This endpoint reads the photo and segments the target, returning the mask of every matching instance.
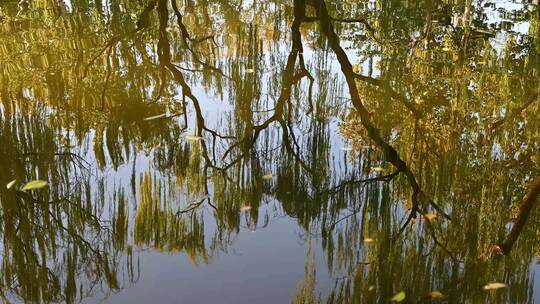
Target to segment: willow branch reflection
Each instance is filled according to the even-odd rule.
[[[47,177],[52,187],[36,202],[20,192],[24,207],[14,212],[13,193],[1,190],[4,231],[13,231],[19,216],[22,221],[5,254],[5,271],[13,278],[27,274],[20,264],[38,257],[31,265],[32,275],[54,265],[69,265],[54,274],[69,276],[69,289],[51,273],[41,280],[6,291],[32,301],[51,289],[46,299],[71,300],[81,284],[87,296],[97,283],[116,291],[139,279],[134,260],[139,251],[186,252],[195,265],[213,262],[219,253],[228,251],[242,229],[256,230],[271,227],[276,212],[298,224],[306,238],[320,240],[329,275],[337,281],[328,302],[375,302],[388,300],[399,288],[418,301],[433,289],[448,289],[450,301],[484,301],[480,285],[501,278],[515,285],[511,293],[500,295],[500,302],[528,302],[532,281],[527,277],[535,238],[534,229],[523,229],[514,249],[518,255],[481,264],[476,259],[484,247],[503,237],[514,197],[522,194],[525,176],[538,176],[536,97],[529,96],[538,82],[537,54],[523,41],[509,42],[501,56],[469,24],[445,30],[448,8],[435,3],[382,1],[383,8],[340,10],[341,1],[294,1],[294,5],[264,0],[247,9],[235,1],[183,2],[161,0],[139,3],[117,0],[95,7],[81,0],[72,8],[60,7],[66,27],[57,26],[45,10],[44,25],[9,19],[1,38],[8,47],[1,48],[2,140],[1,154],[14,158],[0,161],[1,169],[15,176],[0,178],[0,182]],[[306,278],[297,301],[319,302],[314,265],[306,262]],[[29,243],[31,239],[59,244],[45,266],[38,256],[47,245]],[[14,65],[13,52],[20,40],[35,48]],[[70,183],[83,163],[97,176]],[[452,7],[466,19],[474,16],[468,4],[459,3]],[[71,269],[83,268],[96,277],[76,276]],[[91,218],[107,219],[107,227],[93,227]],[[69,203],[60,200],[68,192],[80,195]],[[32,5],[18,15],[31,19]],[[360,54],[355,64],[346,47]],[[441,219],[450,210],[453,222]],[[130,256],[128,266],[121,262],[124,254]],[[41,216],[51,219],[47,226],[40,222]],[[68,36],[76,43],[60,43]],[[47,35],[25,35],[27,30]]]

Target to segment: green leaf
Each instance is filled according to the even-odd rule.
[[[24,185],[25,186],[21,189],[24,191],[29,190],[40,189],[45,187],[49,184],[45,181],[41,180],[33,180],[35,181],[31,181]]]
[[[398,302],[402,302],[406,297],[406,295],[404,291],[402,291],[400,292],[393,296],[394,297],[390,300],[393,301]]]
[[[11,189],[16,183],[16,179],[14,180],[13,180],[6,185],[7,190],[8,189]]]

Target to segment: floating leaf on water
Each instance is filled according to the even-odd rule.
[[[368,291],[374,291],[375,290],[375,286],[374,285],[370,285],[372,286],[369,286]]]
[[[21,189],[24,191],[29,190],[40,189],[45,187],[49,184],[45,181],[41,180],[33,180],[35,181],[31,181],[24,185],[25,186]]]
[[[203,138],[199,136],[194,136],[188,135],[184,137],[186,138],[185,139],[189,141],[199,141],[203,139]]]
[[[158,115],[145,118],[143,119],[146,121],[154,120],[157,119],[167,117],[167,114],[165,113]]]
[[[429,214],[424,214],[424,218],[429,219],[427,220],[432,220],[436,218],[437,216],[435,214],[427,213]]]
[[[484,286],[483,287],[484,290],[495,290],[508,287],[506,284],[502,283],[494,282],[495,283],[490,283]]]
[[[404,291],[402,291],[398,293],[392,297],[391,301],[400,302],[402,302],[406,297],[406,295]]]
[[[374,243],[376,241],[372,238],[366,238],[365,237],[364,242],[368,244],[370,243]]]
[[[376,172],[380,172],[384,171],[384,168],[380,167],[373,167],[371,170]]]
[[[493,34],[494,32],[489,30],[480,28],[476,28],[475,31],[480,33],[489,34]]]
[[[16,183],[16,179],[12,181],[7,184],[6,187],[7,189],[11,189],[15,184]]]
[[[436,299],[444,297],[444,296],[441,292],[437,291],[432,291],[429,295],[432,299]]]
[[[245,212],[250,210],[253,208],[250,206],[244,206],[240,208],[241,213],[242,212]]]
[[[268,173],[268,174],[262,176],[262,177],[264,180],[268,180],[273,178],[273,174],[272,173]]]
[[[246,73],[250,74],[255,72],[254,69],[246,69]]]

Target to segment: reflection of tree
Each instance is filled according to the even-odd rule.
[[[400,49],[381,59],[381,77],[373,78],[358,74],[340,45],[324,1],[319,1],[314,4],[321,27],[338,59],[347,81],[356,113],[342,130],[356,142],[355,147],[375,143],[382,151],[382,158],[400,169],[400,162],[407,158],[408,170],[415,176],[416,182],[406,179],[413,189],[422,182],[424,191],[441,202],[441,208],[450,213],[453,220],[447,223],[440,216],[434,221],[421,218],[413,221],[413,227],[405,230],[404,243],[395,240],[395,233],[400,230],[400,217],[394,218],[388,204],[394,200],[406,202],[405,207],[414,208],[414,201],[409,206],[406,195],[400,194],[401,179],[394,179],[394,193],[382,193],[382,202],[372,202],[369,195],[363,199],[364,208],[356,208],[329,227],[335,230],[327,239],[330,266],[349,274],[337,279],[336,288],[329,298],[328,302],[372,302],[390,299],[394,293],[401,289],[406,290],[409,299],[421,300],[433,289],[449,290],[451,299],[460,302],[465,293],[469,301],[486,302],[477,286],[504,277],[510,285],[530,289],[530,280],[517,269],[527,268],[531,259],[531,246],[509,261],[478,262],[478,257],[492,242],[503,237],[507,205],[520,201],[513,198],[526,189],[523,185],[532,176],[538,175],[538,164],[534,162],[521,167],[532,147],[539,145],[533,135],[537,121],[527,109],[536,102],[538,78],[532,77],[523,82],[507,74],[515,64],[521,66],[512,53],[519,48],[511,44],[507,46],[507,54],[513,60],[503,59],[509,66],[502,70],[485,66],[478,67],[478,54],[483,51],[477,37],[459,46],[456,52],[465,51],[461,65],[444,62],[449,56],[417,57],[417,52],[403,53],[407,58],[396,58],[396,53],[401,56]],[[391,99],[398,99],[395,92],[416,99],[410,120],[403,120],[403,113],[392,109]],[[337,186],[338,193],[358,189],[360,194],[370,190],[361,179],[354,179]],[[496,302],[515,302],[526,301],[526,295],[513,293],[498,294]],[[436,240],[439,250],[425,241],[425,233],[435,238],[434,230],[446,240]],[[397,71],[394,62],[411,62],[412,67],[423,68]],[[513,231],[521,230],[523,210],[531,206],[526,204],[522,207]],[[510,119],[515,124],[491,133],[506,119]],[[500,118],[490,119],[489,114],[503,112],[510,114]],[[376,240],[374,244],[361,244],[364,237]],[[511,264],[515,269],[500,269],[502,263]],[[419,278],[437,278],[435,282],[417,281]],[[444,65],[452,67],[455,71],[440,69]],[[493,157],[494,149],[505,151]],[[438,26],[431,35],[439,35]],[[471,115],[479,115],[478,123]],[[358,251],[361,255],[350,259]],[[387,87],[391,82],[395,88]],[[501,59],[493,58],[492,63]]]
[[[147,246],[159,250],[165,250],[169,252],[185,251],[194,263],[207,262],[208,258],[206,251],[204,240],[204,225],[201,218],[196,214],[195,209],[187,210],[182,213],[177,213],[172,210],[171,202],[167,198],[163,199],[163,187],[160,183],[153,180],[151,176],[146,175],[141,182],[140,198],[134,225],[134,241],[136,245],[143,246]]]
[[[397,290],[405,289],[410,298],[421,300],[430,290],[442,289],[452,301],[485,301],[479,286],[502,277],[513,286],[512,293],[499,295],[498,302],[527,302],[531,283],[527,276],[536,232],[525,228],[515,246],[516,256],[480,262],[476,259],[488,246],[507,235],[504,227],[530,176],[538,176],[538,42],[509,38],[501,54],[486,40],[491,35],[474,29],[470,1],[459,1],[450,8],[444,3],[377,1],[374,9],[342,10],[339,6],[357,1],[294,1],[294,5],[273,1],[260,1],[247,10],[236,1],[151,1],[140,3],[118,0],[94,7],[84,0],[75,2],[73,10],[44,1],[35,1],[15,18],[10,13],[0,37],[7,47],[0,47],[2,115],[2,154],[14,158],[0,161],[1,168],[22,180],[47,177],[51,188],[39,198],[2,190],[3,232],[8,235],[20,220],[25,225],[6,242],[12,251],[5,253],[5,272],[13,278],[26,272],[20,265],[28,262],[34,279],[51,264],[43,265],[40,255],[42,251],[63,267],[47,280],[13,288],[12,293],[33,301],[48,288],[57,293],[46,299],[73,299],[74,285],[104,281],[112,289],[120,288],[118,255],[125,252],[130,256],[140,247],[188,254],[194,263],[207,262],[219,250],[225,250],[240,228],[259,229],[269,226],[271,215],[259,215],[259,207],[276,199],[287,216],[296,219],[309,237],[320,237],[330,272],[337,280],[328,302],[386,302]],[[314,265],[307,262],[306,283],[300,286],[299,302],[318,302]],[[338,129],[351,143],[348,160],[336,159],[333,118],[345,120]],[[87,179],[70,182],[78,175],[80,157],[98,164],[99,188]],[[110,164],[116,170],[131,167],[131,180],[117,183],[107,176]],[[109,209],[110,231],[94,225],[103,209]],[[36,22],[32,10],[53,7],[41,18],[47,22]],[[448,24],[452,10],[464,21],[455,27]],[[227,106],[219,118],[206,116],[214,107]],[[353,62],[345,44],[361,54],[361,62]],[[82,279],[74,269],[83,268],[96,277]],[[66,248],[49,249],[46,245],[51,238]],[[340,98],[343,76],[350,98]],[[530,36],[537,37],[538,20],[533,18]],[[210,215],[217,221],[213,232],[205,225]],[[20,40],[29,46],[22,52],[14,52]],[[142,155],[150,157],[151,168],[141,164]],[[69,288],[63,288],[61,275],[69,276]],[[342,73],[332,72],[336,56]],[[48,205],[70,193],[70,200]],[[11,177],[2,177],[0,182],[7,184]],[[438,217],[426,221],[431,212]],[[137,278],[129,269],[129,280]],[[25,257],[24,249],[34,253]],[[244,21],[252,13],[252,22]]]
[[[88,172],[77,159],[81,156],[57,153],[57,146],[52,136],[53,132],[39,115],[27,120],[17,119],[17,114],[2,113],[13,120],[3,120],[1,127],[1,138],[3,145],[0,152],[3,156],[0,166],[6,174],[2,176],[1,182],[4,186],[15,176],[19,182],[13,188],[7,189],[3,186],[0,192],[0,215],[2,246],[2,263],[0,269],[2,273],[1,296],[6,301],[22,299],[34,302],[74,302],[77,297],[93,296],[98,286],[104,283],[114,290],[122,288],[124,283],[118,281],[119,269],[117,262],[118,251],[108,247],[111,235],[100,218],[91,197],[84,197],[89,186]],[[29,192],[18,190],[22,181],[37,178],[47,178],[50,184],[49,189]],[[80,280],[88,283],[84,287],[80,287]],[[24,142],[17,141],[26,133]],[[27,151],[40,151],[36,155]],[[30,134],[24,130],[34,130]],[[123,278],[132,280],[134,276]]]
[[[517,240],[527,222],[529,215],[535,206],[537,200],[540,195],[540,177],[537,177],[531,184],[526,196],[520,201],[519,208],[515,222],[510,232],[505,239],[500,245],[500,250],[505,254],[509,254],[514,244]]]

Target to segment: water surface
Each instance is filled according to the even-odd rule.
[[[5,303],[386,303],[393,300],[409,303],[540,303],[538,212],[534,210],[507,256],[499,253],[516,217],[519,205],[533,179],[540,175],[540,9],[536,4],[516,1],[392,1],[270,0],[266,1],[178,0],[136,1],[116,0],[26,1],[0,1],[0,296]],[[28,182],[38,180],[48,183],[24,190]]]

